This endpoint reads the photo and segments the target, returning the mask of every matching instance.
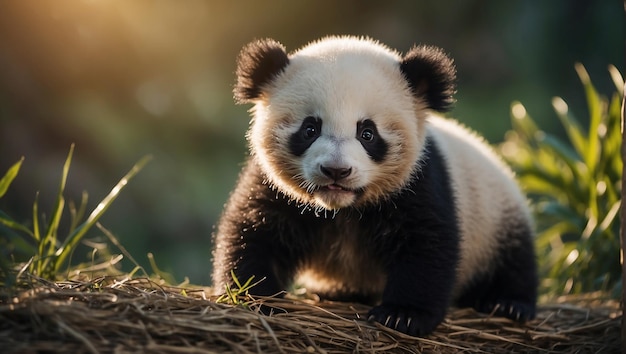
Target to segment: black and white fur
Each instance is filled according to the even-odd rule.
[[[256,295],[272,295],[288,289],[294,281],[325,298],[375,304],[369,315],[370,319],[414,336],[430,333],[442,320],[449,305],[465,306],[523,321],[534,317],[537,282],[531,218],[525,200],[508,169],[482,139],[456,122],[433,115],[432,111],[445,111],[453,102],[455,71],[452,61],[438,47],[416,46],[403,56],[371,39],[348,37],[328,37],[288,55],[283,46],[272,39],[255,41],[244,47],[238,59],[237,80],[234,91],[237,103],[254,103],[248,137],[251,153],[214,234],[214,287],[218,293],[232,283],[231,270],[242,282],[253,276],[266,279],[249,291]]]

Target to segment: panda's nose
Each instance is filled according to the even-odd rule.
[[[342,180],[350,175],[352,171],[352,168],[346,168],[328,167],[321,165],[320,164],[320,169],[323,174],[328,177],[336,181]]]

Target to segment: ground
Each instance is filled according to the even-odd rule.
[[[147,278],[102,277],[86,281],[49,282],[30,276],[30,283],[0,290],[0,348],[11,353],[54,352],[91,353],[160,352],[169,353],[343,353],[347,352],[440,353],[478,352],[497,353],[525,352],[542,353],[611,353],[620,351],[621,309],[616,301],[603,299],[599,294],[564,298],[549,304],[540,304],[537,319],[522,325],[504,319],[476,313],[469,309],[452,309],[445,320],[434,333],[424,338],[409,337],[377,324],[368,323],[364,317],[369,308],[365,305],[289,299],[243,299],[237,304],[210,296],[207,289],[191,287],[171,287]],[[267,317],[254,310],[262,303],[271,303],[273,307],[284,308],[288,312]]]

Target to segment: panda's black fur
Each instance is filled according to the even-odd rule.
[[[468,279],[458,284],[462,244],[461,215],[470,212],[459,208],[452,174],[437,139],[427,134],[420,137],[419,159],[401,187],[371,195],[357,189],[345,191],[355,195],[353,204],[336,208],[321,207],[306,196],[317,189],[297,191],[298,185],[283,187],[258,154],[281,154],[280,159],[298,160],[326,127],[321,118],[296,117],[290,124],[279,121],[293,130],[284,142],[274,143],[279,138],[268,135],[269,148],[266,152],[255,151],[255,145],[226,206],[214,237],[215,244],[213,278],[216,292],[232,284],[231,271],[243,282],[251,277],[264,280],[249,291],[256,295],[273,295],[288,289],[299,274],[312,275],[313,281],[303,284],[323,298],[347,301],[356,301],[374,305],[368,318],[411,335],[423,335],[432,331],[443,319],[449,305],[469,307],[522,321],[534,318],[537,282],[532,226],[521,205],[502,206],[502,220],[491,220],[496,230],[494,245],[484,269],[467,270]],[[408,89],[416,98],[416,109],[443,111],[453,103],[455,71],[451,61],[439,48],[421,46],[414,48],[397,62]],[[238,60],[237,81],[234,91],[237,103],[264,102],[279,88],[278,77],[290,75],[285,71],[291,62],[282,45],[272,40],[260,40],[245,46]],[[363,119],[355,127],[358,136],[363,124],[371,127],[360,142],[375,167],[391,157],[389,150],[402,143],[387,140],[379,133],[375,122]],[[372,47],[379,44],[367,39],[342,38],[348,41],[367,41]],[[340,182],[337,166],[328,175]],[[257,110],[265,109],[269,104],[261,103]],[[470,253],[482,251],[469,246]]]

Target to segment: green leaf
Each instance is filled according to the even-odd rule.
[[[564,141],[539,129],[519,102],[514,102],[511,109],[513,131],[506,134],[501,150],[505,159],[511,164],[523,188],[532,200],[538,230],[536,242],[542,276],[542,290],[553,294],[572,293],[602,289],[613,290],[621,287],[621,268],[619,262],[619,213],[621,202],[622,158],[621,109],[624,85],[623,78],[614,66],[610,66],[609,70],[616,89],[610,101],[596,91],[585,69],[581,64],[577,64],[576,69],[584,90],[589,113],[587,130],[581,126],[562,99],[557,97],[552,99],[552,105],[567,134],[568,141]]]
[[[528,114],[524,106],[520,102],[514,101],[511,106],[512,125],[515,131],[521,134],[523,140],[529,142],[533,140],[539,131],[536,124]]]
[[[7,172],[0,181],[0,199],[4,196],[8,189],[10,185],[18,173],[24,158],[22,157],[18,162],[11,166]]]
[[[601,232],[609,229],[610,225],[615,221],[616,221],[618,216],[621,204],[621,203],[622,202],[618,201],[613,204],[605,217],[601,222],[599,226]]]
[[[568,137],[574,148],[581,158],[585,155],[588,149],[584,132],[577,120],[569,113],[567,104],[559,97],[555,97],[552,101],[553,106],[561,123],[565,130]]]
[[[582,83],[585,91],[588,108],[590,116],[590,123],[588,133],[588,144],[587,153],[583,157],[586,164],[591,171],[595,170],[599,154],[599,147],[600,143],[598,135],[598,128],[601,122],[602,111],[601,113],[601,100],[595,88],[592,84],[588,74],[583,65],[579,63],[576,63],[575,68]]]
[[[540,148],[545,149],[550,149],[554,153],[556,158],[560,160],[566,164],[574,174],[577,178],[579,168],[585,164],[580,164],[579,156],[571,148],[571,147],[565,144],[557,138],[553,136],[548,135],[544,135],[540,142]]]
[[[548,248],[556,239],[558,243],[562,243],[560,239],[561,235],[571,232],[575,232],[578,228],[577,226],[565,221],[561,221],[554,224],[549,227],[538,234],[536,243],[538,248],[544,250]]]

